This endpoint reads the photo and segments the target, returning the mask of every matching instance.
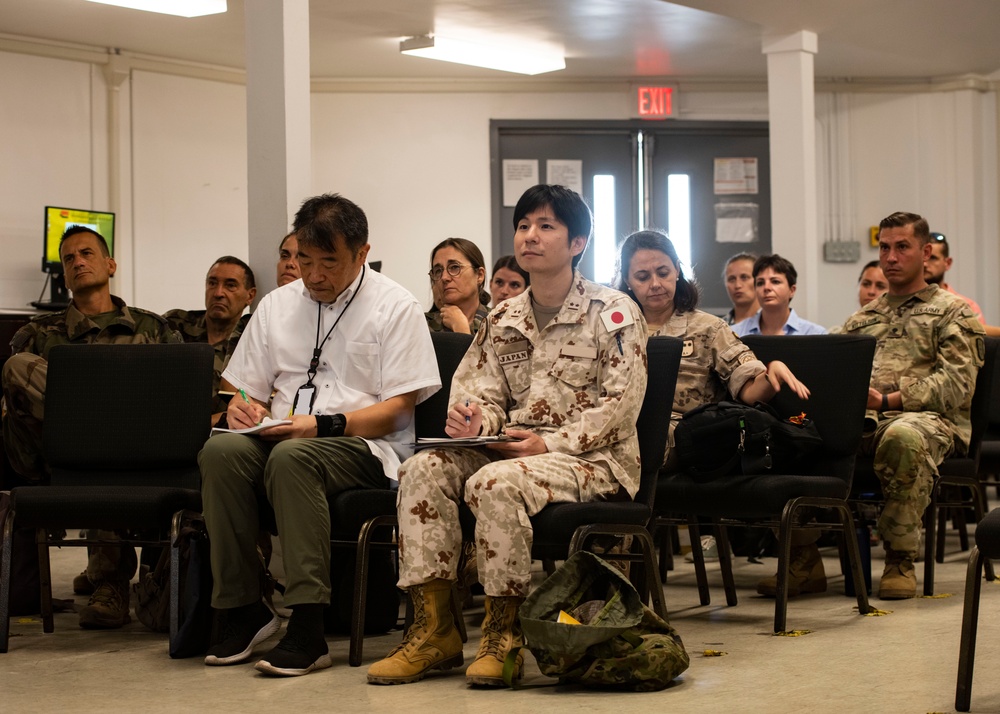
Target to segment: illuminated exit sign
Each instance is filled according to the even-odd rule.
[[[634,115],[643,119],[662,119],[671,118],[676,115],[677,91],[676,86],[661,86],[637,85],[635,91]]]

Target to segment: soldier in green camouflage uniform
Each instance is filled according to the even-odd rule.
[[[882,485],[885,505],[877,524],[886,551],[885,566],[878,593],[881,599],[913,598],[917,592],[913,562],[919,551],[922,523],[939,465],[947,456],[966,453],[971,437],[970,409],[977,376],[985,355],[984,330],[964,301],[924,281],[923,264],[931,250],[927,221],[917,214],[897,212],[882,220],[879,233],[880,263],[890,289],[846,320],[842,333],[871,335],[877,338],[861,453],[874,456],[874,469]],[[798,573],[806,592],[813,585],[807,572]]]
[[[369,682],[381,684],[416,682],[430,669],[455,667],[462,663],[462,646],[447,609],[447,595],[455,578],[463,541],[457,506],[463,499],[475,514],[478,572],[487,597],[482,639],[477,657],[465,674],[470,685],[501,685],[504,656],[521,638],[516,612],[529,589],[532,536],[531,517],[553,502],[583,502],[635,495],[639,485],[639,450],[635,427],[646,384],[645,322],[636,304],[621,293],[584,280],[573,268],[590,235],[590,212],[578,195],[563,187],[537,186],[523,195],[515,210],[515,244],[519,263],[531,273],[531,289],[502,303],[483,323],[453,378],[447,433],[454,437],[505,433],[518,441],[485,450],[448,446],[418,453],[401,465],[398,504],[401,561],[399,587],[408,588],[418,616],[403,642],[391,655],[369,668]]]
[[[42,432],[48,355],[53,346],[65,344],[132,344],[181,342],[160,315],[126,305],[120,298],[111,295],[108,282],[116,267],[102,238],[88,229],[69,228],[60,248],[67,286],[73,291],[73,301],[66,310],[36,317],[16,333],[11,343],[13,356],[3,366],[3,389],[5,404],[3,431],[5,449],[15,470],[30,482],[43,483],[48,477],[48,470],[42,455]],[[136,561],[134,548],[99,547],[92,550],[86,576],[96,589],[89,605],[80,611],[81,625],[88,627],[118,627],[128,622],[128,582],[135,573]],[[83,590],[83,585],[74,580],[74,588]]]
[[[250,318],[249,314],[241,314],[252,302],[256,294],[255,279],[252,269],[243,261],[232,256],[223,256],[213,263],[206,277],[205,300],[206,310],[171,310],[163,314],[171,328],[178,332],[186,343],[210,343],[214,349],[212,427],[216,425],[227,409],[228,400],[219,394],[221,377]]]

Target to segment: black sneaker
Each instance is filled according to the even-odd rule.
[[[278,617],[263,602],[259,601],[253,604],[221,611],[218,615],[221,619],[220,626],[211,646],[208,651],[204,661],[206,665],[221,666],[241,663],[249,659],[255,646],[275,634],[280,626]]]
[[[324,634],[322,614],[324,605],[301,605],[294,607],[285,635],[280,642],[255,665],[256,669],[266,674],[277,676],[301,676],[315,670],[331,667],[332,663]]]

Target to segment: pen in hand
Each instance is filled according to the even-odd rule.
[[[244,401],[248,404],[252,406],[252,404],[243,388],[239,388],[239,392]],[[256,425],[258,425],[262,422],[258,420]]]
[[[466,414],[465,419],[466,426],[469,426],[471,423],[471,416],[468,414]],[[468,410],[470,407],[470,400],[468,397],[465,401],[465,405]]]

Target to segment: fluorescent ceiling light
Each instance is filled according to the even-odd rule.
[[[400,43],[400,51],[404,54],[486,68],[531,75],[565,69],[565,61],[562,55],[551,50],[525,46],[514,43],[502,47],[486,45],[481,43],[454,39],[437,35],[407,38]]]
[[[227,0],[90,0],[88,1],[128,8],[186,17],[194,17],[227,12]]]

